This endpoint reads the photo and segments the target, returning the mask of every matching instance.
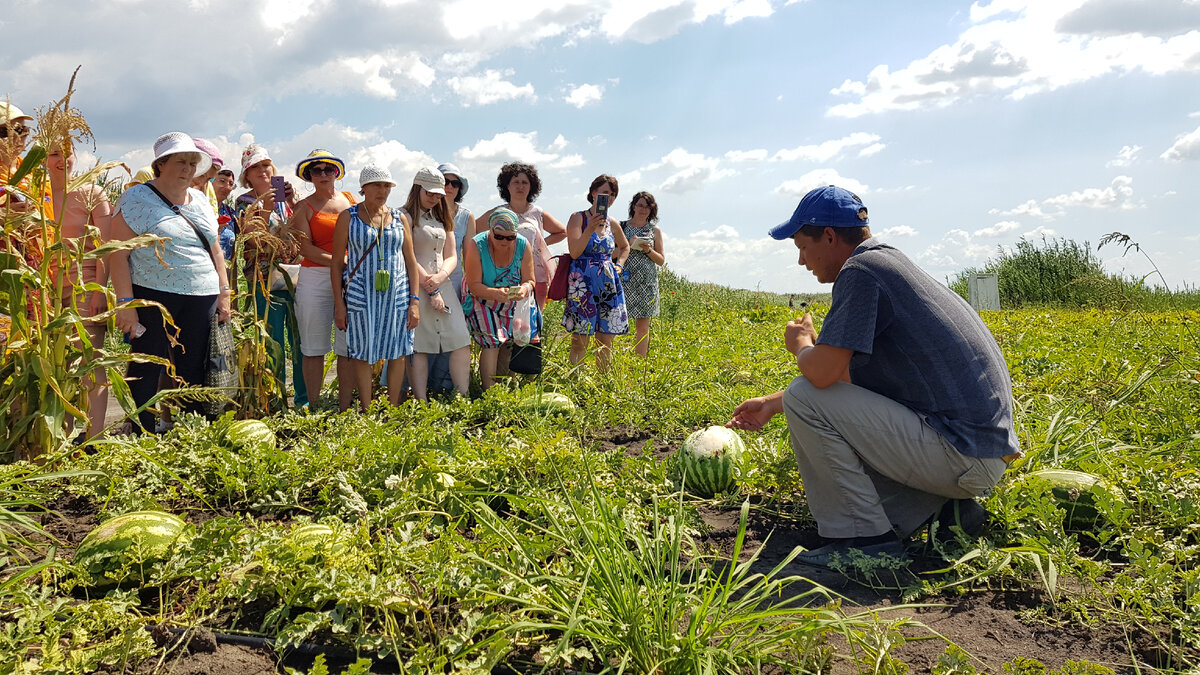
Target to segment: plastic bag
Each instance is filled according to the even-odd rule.
[[[532,340],[532,328],[531,319],[533,311],[533,294],[531,293],[524,298],[516,301],[513,313],[512,324],[512,339],[517,346],[527,346]]]

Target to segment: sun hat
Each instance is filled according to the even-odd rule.
[[[511,232],[516,232],[518,225],[518,217],[513,211],[505,207],[500,207],[493,210],[488,219],[488,228]]]
[[[430,193],[445,195],[445,181],[444,177],[440,171],[427,167],[422,167],[417,173],[413,180],[414,185],[420,186]]]
[[[241,170],[243,174],[248,168],[265,160],[272,160],[268,152],[265,147],[255,144],[251,144],[243,151],[241,159]]]
[[[300,161],[296,167],[296,176],[304,180],[311,180],[303,175],[306,168],[318,163],[327,163],[337,167],[337,173],[334,179],[340,179],[344,177],[345,173],[345,165],[343,160],[333,155],[330,151],[318,148],[311,151],[308,156]]]
[[[364,187],[369,184],[379,182],[385,182],[394,187],[396,185],[388,168],[374,164],[368,164],[361,169],[359,180],[360,187]]]
[[[198,148],[212,159],[212,164],[219,168],[225,165],[219,150],[215,145],[206,139],[193,137],[192,139],[197,148]]]
[[[861,227],[869,224],[868,211],[858,196],[846,189],[831,185],[812,190],[804,196],[788,221],[774,227],[769,232],[770,236],[777,240],[790,238],[805,225],[815,225],[833,227]]]
[[[210,156],[198,148],[192,138],[186,133],[176,131],[166,133],[158,138],[154,145],[154,159],[152,163],[170,155],[188,152],[200,154],[200,160],[196,168],[196,176],[206,173],[212,164],[212,160]]]
[[[24,119],[32,121],[33,117],[25,114],[16,106],[6,101],[0,103],[0,124],[6,124]]]
[[[229,174],[236,177],[236,173],[232,166],[223,166],[218,170],[218,175],[225,173]]]
[[[450,174],[457,176],[462,185],[458,195],[459,199],[465,196],[469,188],[469,181],[458,168],[454,163],[442,163],[437,168],[443,175]]]

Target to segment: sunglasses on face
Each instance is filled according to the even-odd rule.
[[[15,126],[11,128],[11,134],[15,136],[24,136],[30,134],[32,130],[31,128],[23,125],[19,126]],[[7,138],[10,132],[9,128],[6,126],[0,125],[0,138]]]
[[[517,234],[506,235],[502,235],[497,233],[493,230],[492,236],[496,239],[502,241],[513,241],[517,238]]]
[[[318,165],[310,168],[309,173],[313,175],[334,175],[338,173],[337,167],[330,165]]]
[[[459,180],[446,180],[446,187],[452,187],[456,189],[461,189],[463,183]]]

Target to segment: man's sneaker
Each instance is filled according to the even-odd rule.
[[[968,537],[976,538],[983,534],[992,515],[977,502],[973,499],[953,499],[945,503],[936,517],[936,535],[940,541],[954,541],[955,535],[952,528],[957,527]]]
[[[883,541],[878,541],[879,537],[869,537],[840,539],[821,547],[800,553],[795,559],[799,562],[813,566],[828,567],[835,554],[845,561],[852,551],[858,551],[862,556],[873,557],[890,556],[896,558],[905,558],[905,544],[893,536]]]

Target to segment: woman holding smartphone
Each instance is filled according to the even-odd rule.
[[[617,178],[602,174],[592,181],[586,198],[592,207],[571,215],[567,227],[567,243],[572,258],[562,324],[572,336],[569,360],[572,365],[580,363],[585,357],[590,336],[594,335],[597,344],[596,359],[598,369],[602,372],[608,371],[611,360],[611,345],[614,336],[628,333],[628,320],[621,273],[630,248],[623,231],[608,215],[608,206],[618,193]]]
[[[634,195],[629,206],[629,219],[622,224],[622,231],[632,247],[626,262],[624,284],[628,317],[635,320],[635,353],[643,357],[648,356],[651,318],[659,315],[659,300],[658,267],[665,263],[661,230],[657,225],[657,203],[650,193],[643,191]]]
[[[235,204],[240,218],[240,232],[245,235],[247,263],[245,273],[251,292],[252,303],[259,318],[266,319],[271,337],[279,347],[272,355],[272,366],[282,391],[286,391],[286,356],[289,343],[293,361],[294,404],[298,410],[306,410],[309,402],[304,379],[299,335],[296,329],[294,298],[292,292],[277,274],[271,274],[275,263],[288,264],[297,262],[300,249],[290,235],[287,225],[296,206],[295,195],[291,185],[278,172],[265,147],[251,144],[242,153],[240,184],[251,191],[238,197]],[[280,238],[283,243],[281,250],[265,250],[250,235],[257,229],[262,229],[264,225],[269,233]],[[279,402],[286,408],[286,400]]]

